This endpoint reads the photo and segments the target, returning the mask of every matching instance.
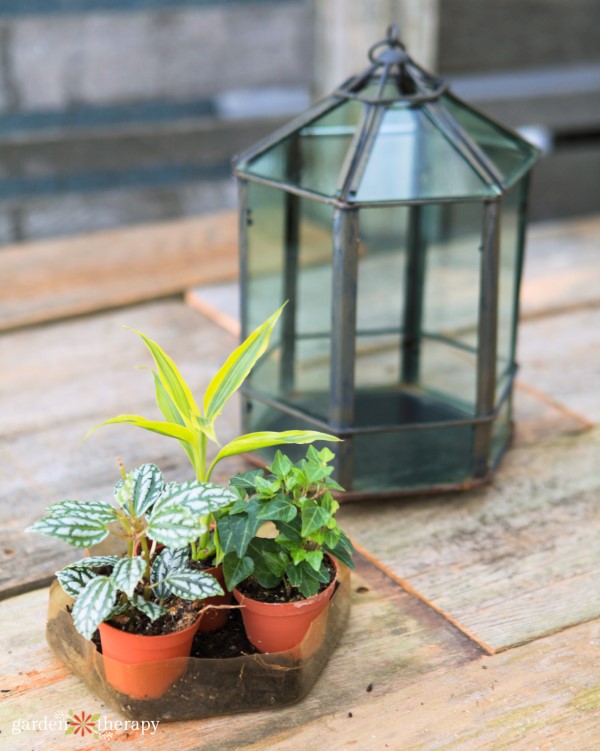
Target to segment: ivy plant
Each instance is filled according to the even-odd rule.
[[[328,463],[335,457],[327,447],[319,451],[311,445],[305,458],[295,464],[278,450],[266,476],[260,469],[233,476],[229,486],[237,493],[239,500],[228,508],[218,521],[216,535],[217,561],[222,561],[227,588],[232,589],[252,575],[267,590],[283,583],[288,597],[295,588],[306,598],[317,593],[323,584],[330,583],[330,573],[323,560],[326,553],[352,568],[353,546],[348,537],[340,528],[335,517],[339,505],[331,492],[344,490],[330,476],[334,468]]]
[[[189,568],[190,548],[206,531],[206,521],[214,513],[230,505],[236,496],[222,487],[196,481],[183,483],[165,483],[160,469],[152,464],[145,464],[128,473],[122,470],[122,477],[116,485],[112,502],[64,500],[49,507],[47,515],[30,526],[27,531],[40,533],[63,541],[77,548],[84,548],[101,543],[110,533],[127,542],[127,556],[88,556],[57,572],[57,578],[64,591],[75,599],[72,613],[75,628],[89,640],[100,623],[130,610],[138,610],[153,620],[167,613],[165,603],[172,595],[189,600],[199,600],[224,593],[217,580],[209,574]]]

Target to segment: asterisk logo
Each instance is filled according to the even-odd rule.
[[[96,726],[97,721],[100,717],[100,714],[95,714],[93,715],[82,711],[78,714],[74,714],[73,710],[69,710],[68,715],[66,735],[71,734],[84,736],[87,734],[93,735],[96,740],[99,736]]]

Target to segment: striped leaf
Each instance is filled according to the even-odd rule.
[[[68,565],[65,569],[76,568],[82,569],[101,568],[107,566],[113,567],[119,559],[119,556],[115,555],[108,555],[106,556],[89,556],[73,563]]]
[[[196,516],[205,516],[230,505],[237,500],[237,496],[227,488],[217,484],[194,481],[180,483],[172,483],[165,486],[164,495],[166,505],[175,503],[186,508]]]
[[[239,347],[234,350],[212,379],[205,393],[203,404],[205,417],[212,425],[225,404],[246,378],[257,361],[265,351],[272,331],[283,310],[283,306],[268,319],[251,334]]]
[[[130,424],[161,435],[175,438],[181,441],[185,441],[193,446],[195,435],[193,431],[176,423],[155,421],[149,420],[139,415],[123,414],[102,422],[92,427],[88,432],[86,437],[99,427],[111,424]]]
[[[246,434],[235,439],[221,448],[214,460],[209,471],[209,475],[215,465],[224,458],[231,456],[281,444],[304,444],[319,441],[328,441],[333,442],[341,440],[329,434],[313,431],[289,430],[291,431],[275,432],[269,431]]]
[[[174,423],[185,426],[183,418],[162,384],[156,372],[152,371],[155,387],[156,402],[159,409],[167,422]],[[196,470],[194,452],[192,447],[188,442],[181,440],[180,443],[187,455],[192,465]]]
[[[176,549],[165,548],[160,554],[155,557],[152,564],[150,580],[157,598],[163,600],[169,595],[169,591],[164,581],[170,573],[187,567],[189,559],[189,551],[187,547]]]
[[[135,557],[127,557],[120,559],[114,567],[110,578],[115,587],[119,590],[125,593],[128,597],[132,596],[146,569],[146,562],[141,556]]]
[[[168,609],[157,603],[147,601],[141,596],[137,595],[133,595],[130,599],[131,604],[137,609],[148,617],[152,621],[168,613]]]
[[[76,516],[82,520],[95,521],[107,524],[115,521],[115,511],[109,503],[101,501],[86,501],[66,500],[53,504],[48,507],[48,511],[52,517]]]
[[[59,583],[64,591],[73,598],[77,598],[90,580],[96,578],[96,574],[88,568],[81,568],[69,567],[56,572],[56,576]]]
[[[73,606],[72,615],[75,627],[86,639],[91,639],[99,624],[103,622],[110,614],[114,606],[117,594],[117,590],[109,577],[99,576],[88,582]]]
[[[137,468],[132,472],[133,486],[133,492],[132,501],[134,514],[139,517],[144,515],[152,505],[158,501],[162,494],[164,485],[162,473],[156,465],[148,463]]]
[[[178,570],[169,574],[165,581],[167,587],[171,593],[183,599],[192,600],[198,600],[217,595],[223,595],[224,593],[222,588],[216,579],[208,573],[194,570]]]
[[[141,337],[153,357],[158,373],[158,377],[164,389],[188,426],[192,421],[192,416],[201,414],[188,385],[181,375],[176,365],[158,344],[141,332],[134,329],[130,329]]]
[[[181,548],[196,540],[202,532],[203,526],[199,524],[196,518],[187,509],[177,505],[159,508],[157,512],[153,513],[147,529],[147,534],[149,538],[169,547]]]
[[[41,518],[24,531],[31,532],[37,532],[65,542],[75,547],[88,547],[98,543],[105,539],[109,532],[104,523],[82,519],[82,517],[63,516],[55,517],[54,516]]]

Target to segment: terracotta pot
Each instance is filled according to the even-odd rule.
[[[218,606],[231,604],[232,598],[232,594],[226,589],[222,566],[218,566],[209,569],[205,569],[204,572],[216,578],[226,594],[219,596],[210,597],[203,600],[203,609],[200,620],[198,631],[202,633],[207,633],[215,631],[224,627],[228,620],[229,612],[227,609],[217,610],[211,608],[204,610],[207,605],[213,605]]]
[[[337,576],[334,577],[328,587],[317,595],[301,601],[286,603],[266,603],[251,599],[235,588],[233,593],[236,600],[242,607],[241,612],[248,640],[262,653],[288,651],[302,642],[311,625],[326,608],[334,592]],[[337,563],[332,559],[335,565],[337,574]]]
[[[198,627],[199,619],[193,624],[183,630],[164,635],[151,636],[128,633],[114,627],[107,623],[101,623],[99,628],[106,679],[117,690],[135,699],[151,699],[160,697],[186,670],[193,639]]]

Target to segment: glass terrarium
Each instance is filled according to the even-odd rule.
[[[336,446],[336,479],[353,495],[428,491],[467,487],[490,476],[510,440],[520,278],[523,259],[529,172],[539,156],[535,148],[516,133],[495,122],[452,94],[446,84],[411,61],[393,28],[369,51],[370,65],[300,117],[242,155],[234,164],[240,191],[242,337],[288,301],[270,347],[243,388],[245,431],[309,428],[331,432],[344,440]],[[268,462],[273,452],[268,450],[259,458]]]

